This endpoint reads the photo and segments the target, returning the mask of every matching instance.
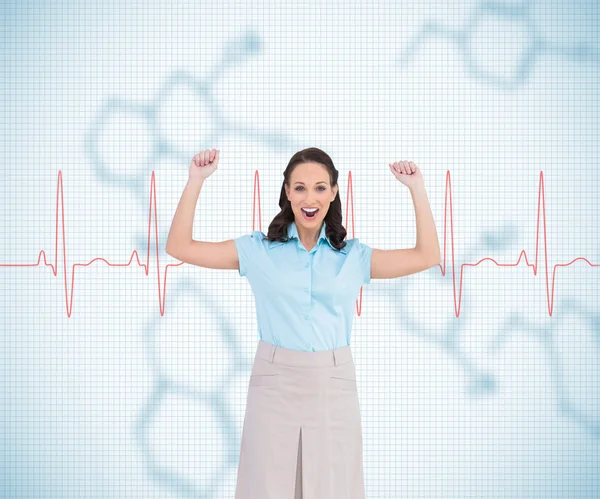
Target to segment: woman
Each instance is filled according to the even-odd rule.
[[[237,478],[235,499],[365,499],[362,456],[362,431],[355,368],[350,346],[350,336],[355,301],[362,285],[373,279],[395,278],[421,271],[440,264],[440,252],[436,229],[420,171],[412,161],[389,164],[393,175],[410,189],[416,213],[417,241],[414,248],[391,250],[374,249],[356,239],[344,240],[347,233],[342,224],[341,203],[338,191],[338,173],[329,155],[317,148],[309,148],[294,154],[285,170],[279,202],[281,210],[272,221],[266,235],[258,231],[219,243],[192,240],[192,226],[195,206],[204,180],[217,169],[220,150],[205,150],[194,157],[190,166],[189,178],[174,217],[167,242],[167,253],[182,261],[208,268],[235,269],[249,280],[255,299],[260,337],[249,382]]]

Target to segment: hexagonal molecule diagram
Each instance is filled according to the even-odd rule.
[[[526,81],[539,57],[546,55],[564,57],[571,60],[595,64],[600,63],[600,53],[595,43],[586,41],[582,42],[564,43],[553,42],[544,37],[532,12],[535,4],[529,1],[503,2],[481,0],[476,3],[464,26],[457,28],[450,27],[434,22],[426,22],[397,60],[401,67],[406,66],[418,51],[422,44],[432,38],[442,38],[451,40],[462,53],[468,70],[472,76],[496,86],[507,89],[518,87]]]

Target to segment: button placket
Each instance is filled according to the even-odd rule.
[[[310,286],[304,287],[304,292],[307,294],[311,293],[310,292],[310,288],[311,274],[310,269],[307,273],[307,280]],[[308,256],[309,262],[308,260],[305,264],[305,268],[310,266],[310,253]],[[309,320],[310,318],[309,314],[305,312],[304,317],[305,320]],[[311,302],[311,298],[312,297],[308,296],[308,308],[310,308]]]

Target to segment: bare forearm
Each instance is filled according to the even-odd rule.
[[[193,238],[193,223],[195,211],[200,192],[204,182],[190,182],[188,179],[174,215],[166,245],[167,252],[178,244],[183,244],[192,242]]]
[[[416,219],[416,232],[417,232],[415,248],[430,258],[434,262],[439,263],[440,259],[440,249],[436,227],[427,194],[424,185],[411,190]]]

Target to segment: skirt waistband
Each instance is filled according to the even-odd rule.
[[[318,351],[314,352],[295,350],[273,345],[262,340],[259,340],[256,356],[272,363],[289,366],[306,367],[320,367],[335,366],[343,364],[353,360],[350,345],[331,350]]]

